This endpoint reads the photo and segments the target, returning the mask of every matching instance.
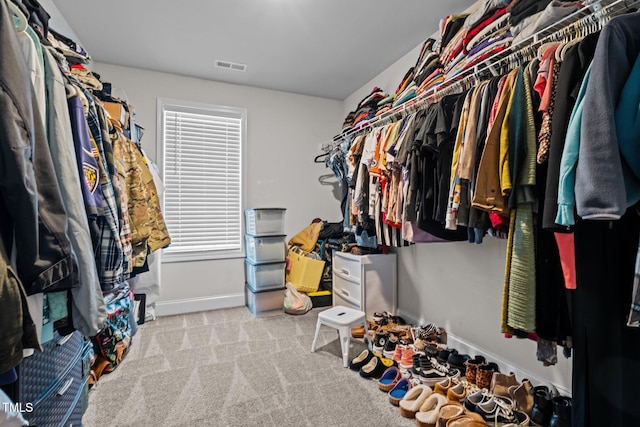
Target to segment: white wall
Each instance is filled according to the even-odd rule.
[[[530,378],[535,385],[541,382],[553,383],[563,394],[571,394],[571,363],[560,354],[558,366],[546,367],[536,360],[536,343],[528,340],[507,339],[500,333],[506,242],[487,237],[482,245],[469,244],[465,242],[420,244],[394,250],[398,255],[398,312],[407,320],[423,324],[431,322],[445,328],[449,334],[451,346],[471,355],[482,354],[499,363],[503,372],[515,371],[519,379]],[[415,64],[420,50],[420,45],[344,100],[343,111],[345,115],[376,85],[388,92],[394,91],[408,69]]]
[[[334,196],[337,186],[320,185],[317,177],[331,173],[324,165],[312,162],[322,143],[331,138],[342,122],[340,101],[326,99],[216,82],[95,62],[93,69],[101,75],[102,79],[124,90],[136,111],[136,120],[146,129],[142,143],[149,156],[156,159],[156,103],[158,97],[247,108],[246,185],[246,207],[282,207],[287,209],[285,217],[285,232],[290,238],[317,217],[333,221],[341,220],[339,201]],[[244,304],[244,259],[225,259],[211,261],[162,263],[162,287],[156,310],[159,315],[191,310],[199,310]]]

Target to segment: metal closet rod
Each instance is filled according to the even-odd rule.
[[[409,113],[419,111],[425,106],[433,103],[445,96],[461,92],[468,89],[488,77],[503,74],[527,61],[535,57],[538,48],[545,43],[556,41],[568,41],[579,36],[583,37],[601,29],[604,24],[619,13],[640,5],[640,0],[595,0],[584,2],[584,7],[518,43],[519,48],[514,51],[513,46],[488,58],[479,64],[447,80],[437,87],[372,119],[345,132],[334,136],[329,142],[323,145],[325,151],[346,138],[379,126],[402,119]]]

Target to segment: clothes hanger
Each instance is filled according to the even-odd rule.
[[[11,1],[7,1],[9,8],[13,15],[14,19],[14,23],[18,32],[24,32],[28,25],[28,21],[26,17],[20,8],[15,4]]]

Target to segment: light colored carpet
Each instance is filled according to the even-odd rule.
[[[276,426],[325,426],[414,426],[414,421],[403,418],[374,381],[361,378],[358,373],[343,367],[337,330],[323,326],[319,335],[316,353],[310,353],[318,313],[327,308],[314,309],[301,317],[280,313],[255,317],[243,307],[159,318],[141,327],[125,360],[113,373],[103,376],[90,394],[90,403],[83,420],[85,427],[111,426]],[[363,342],[351,340],[350,359],[366,347]]]

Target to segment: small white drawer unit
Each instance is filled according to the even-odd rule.
[[[372,319],[373,313],[387,311],[395,315],[397,304],[397,259],[395,254],[354,255],[347,253],[334,251],[332,268],[333,274],[333,306],[341,305],[364,311],[368,319]]]

